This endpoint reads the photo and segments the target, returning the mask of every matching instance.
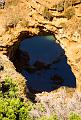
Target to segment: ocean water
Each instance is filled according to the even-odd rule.
[[[30,73],[30,72],[25,69],[21,68],[21,72],[25,77],[27,80],[27,84],[29,89],[41,92],[45,91],[49,92],[58,88],[59,87],[64,86],[68,87],[72,87],[72,88],[76,87],[76,79],[72,71],[71,72],[71,68],[67,63],[67,56],[65,55],[65,51],[63,49],[60,45],[56,43],[56,39],[52,36],[51,35],[49,36],[37,36],[25,39],[20,43],[19,49],[23,52],[27,52],[30,58],[29,63],[30,66],[32,67],[36,61],[40,61],[48,65],[49,63],[50,65],[50,67],[46,69],[42,69],[35,72]],[[51,78],[56,75],[60,77],[57,77],[62,80],[64,81],[60,83],[58,79],[57,81],[51,79]],[[58,81],[58,85],[56,84],[57,82]],[[19,59],[23,59],[22,57]]]

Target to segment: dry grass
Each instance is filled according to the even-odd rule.
[[[10,6],[17,6],[17,5],[19,1],[20,0],[6,0],[5,8],[6,6],[6,8]]]
[[[70,19],[75,15],[75,11],[74,7],[68,7],[64,12],[64,16],[69,20]]]

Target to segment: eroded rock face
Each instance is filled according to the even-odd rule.
[[[4,70],[4,67],[2,59],[0,57],[0,71]]]
[[[4,8],[5,2],[5,0],[0,0],[0,8]]]
[[[26,94],[26,89],[27,91],[26,87],[25,80],[23,76],[20,76],[22,75],[17,72],[16,71],[14,66],[12,62],[11,63],[7,56],[3,55],[0,53],[0,84],[2,81],[3,83],[6,77],[10,77],[13,81],[15,81],[18,86],[19,92],[20,97],[25,98]]]
[[[65,51],[65,53],[67,57],[67,61],[70,65],[75,76],[76,76],[77,86],[76,90],[80,91],[81,93],[81,82],[80,78],[81,74],[81,67],[80,69],[81,61],[81,53],[80,55],[81,49],[81,44],[80,46],[81,40],[81,17],[80,19],[81,13],[81,1],[79,0],[53,0],[43,0],[45,1],[41,0],[21,0],[17,1],[11,0],[6,0],[5,8],[3,9],[4,10],[0,9],[0,52],[7,55],[9,58],[13,58],[13,56],[17,49],[20,42],[23,38],[38,35],[43,35],[50,34],[55,35],[56,38],[59,43]],[[68,5],[67,3],[68,1]]]

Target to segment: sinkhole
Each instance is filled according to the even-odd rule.
[[[37,93],[46,91],[47,92],[53,91],[54,90],[62,86],[64,86],[74,88],[76,87],[76,79],[71,69],[70,65],[68,65],[67,61],[67,57],[63,48],[56,42],[56,38],[54,36],[50,35],[48,36],[36,36],[25,39],[24,39],[21,41],[18,49],[15,56],[15,65],[18,71],[26,78],[27,82],[27,86],[29,90],[33,93]]]

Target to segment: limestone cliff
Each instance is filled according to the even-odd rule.
[[[57,40],[57,41],[62,47],[65,51],[65,53],[68,59],[68,64],[70,65],[75,76],[76,77],[77,85],[76,91],[77,91],[81,92],[81,67],[80,69],[81,61],[81,44],[80,46],[81,40],[81,0],[5,0],[5,2],[4,9],[1,8],[0,11],[0,53],[2,54],[1,56],[7,55],[7,59],[11,59],[13,58],[16,51],[21,40],[24,38],[30,37],[38,35],[46,35],[50,34],[55,36]],[[12,68],[10,68],[6,71],[8,71]],[[5,62],[5,59],[2,60]],[[11,75],[10,73],[9,71],[9,75]]]

